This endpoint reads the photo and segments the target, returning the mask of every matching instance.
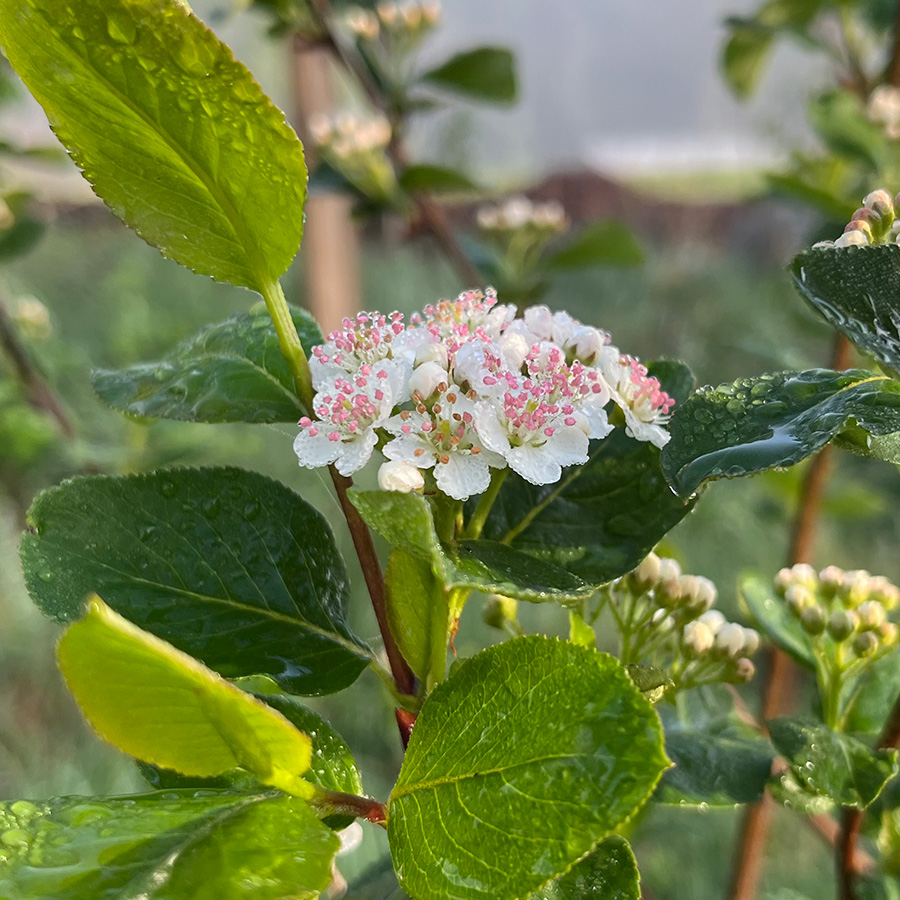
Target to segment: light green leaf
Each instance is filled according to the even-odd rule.
[[[897,772],[897,749],[874,750],[853,736],[832,731],[820,722],[810,719],[783,717],[768,722],[772,742],[776,749],[790,764],[789,772],[782,777],[780,796],[801,808],[808,798],[824,800],[827,804],[865,809],[876,799],[886,784]]]
[[[692,510],[695,500],[684,501],[672,492],[660,468],[659,451],[649,443],[629,439],[621,427],[603,440],[592,442],[588,464],[567,470],[558,484],[537,487],[514,475],[507,476],[486,524],[482,537],[506,543],[540,560],[560,566],[590,584],[601,585],[632,570],[663,537]],[[684,364],[671,361],[652,362],[648,369],[677,400],[676,410],[693,388],[693,376]]]
[[[797,662],[811,669],[815,667],[815,659],[809,637],[798,619],[790,610],[784,600],[775,595],[771,580],[752,574],[744,574],[739,581],[739,599],[749,615],[760,630]]]
[[[854,163],[877,171],[887,151],[887,141],[884,127],[869,118],[864,103],[853,93],[840,89],[820,94],[811,101],[808,114],[809,122],[832,153],[847,157]]]
[[[242,767],[264,783],[299,796],[311,796],[314,788],[302,778],[311,763],[311,741],[278,712],[233,685],[191,657],[122,618],[95,596],[90,602],[86,616],[67,630],[58,644],[57,659],[68,686],[88,720],[102,738],[137,759],[189,775],[211,777]]]
[[[437,193],[453,193],[462,192],[469,193],[481,190],[468,176],[454,169],[430,164],[418,164],[407,167],[401,174],[398,180],[401,188],[410,193],[426,192]]]
[[[681,496],[688,497],[707,480],[753,474],[769,468],[792,466],[823,447],[845,428],[851,418],[870,434],[883,435],[900,431],[900,383],[859,368],[840,372],[822,369],[748,377],[716,388],[702,388],[676,408],[669,426],[671,439],[661,454],[662,467],[668,480]]]
[[[900,246],[886,246],[808,250],[795,257],[790,266],[795,285],[809,305],[832,326],[847,336],[856,346],[873,356],[889,371],[900,374]]]
[[[0,897],[17,900],[155,900],[312,900],[331,882],[331,864],[340,840],[314,816],[305,801],[279,794],[252,794],[169,792],[116,798],[73,797],[37,802],[20,801],[0,804],[0,830],[4,837],[0,860]]]
[[[550,254],[544,263],[549,270],[563,270],[576,269],[594,266],[621,266],[632,267],[641,265],[644,260],[644,252],[633,232],[623,223],[616,221],[600,221],[590,225],[580,231],[562,247]]]
[[[517,93],[515,58],[507,48],[486,46],[458,53],[446,62],[420,76],[421,81],[478,100],[508,104],[515,101]]]
[[[454,675],[431,694],[421,710],[388,810],[388,834],[395,866],[402,886],[416,900],[491,898],[506,900],[526,896],[563,874],[644,804],[667,764],[658,717],[617,661],[605,654],[542,636],[515,639],[484,651],[462,664]]]
[[[736,95],[742,99],[747,99],[753,94],[768,61],[774,40],[774,33],[769,29],[752,20],[743,20],[733,19],[730,23],[730,34],[722,55],[721,64],[722,73],[726,81]]]
[[[201,21],[174,0],[79,0],[1,0],[0,5],[0,43],[14,68],[45,110],[53,128],[95,190],[115,214],[163,254],[200,273],[257,290],[267,289],[289,267],[301,239],[307,172],[299,140],[244,67]]]
[[[326,520],[291,490],[270,479],[236,468],[171,469],[133,476],[76,478],[41,494],[28,513],[29,530],[22,538],[21,555],[29,592],[43,612],[61,622],[80,617],[85,596],[95,590],[121,615],[200,660],[226,677],[266,674],[291,693],[328,693],[349,686],[368,663],[371,652],[346,626],[347,575]]]
[[[433,673],[437,679],[442,679],[445,670],[450,621],[449,594],[436,579],[429,564],[395,547],[390,554],[386,575],[388,621],[401,653],[419,679],[425,683]]]
[[[592,854],[580,862],[563,877],[532,894],[530,900],[641,900],[640,879],[635,857],[627,841],[623,837],[615,836],[603,841]]]
[[[118,370],[99,370],[92,373],[92,383],[99,396],[112,407],[133,416],[211,423],[230,422],[296,422],[306,412],[297,395],[292,373],[281,351],[273,323],[264,306],[207,327],[178,345],[160,361],[134,365]],[[292,309],[292,317],[307,355],[323,340],[315,321],[304,310]]]
[[[350,498],[367,524],[393,546],[430,565],[433,573],[446,588],[461,587],[496,593],[533,602],[555,601],[565,602],[586,598],[594,592],[594,588],[556,564],[541,560],[498,542],[486,540],[467,540],[443,545],[437,535],[429,501],[419,494],[351,489]]]

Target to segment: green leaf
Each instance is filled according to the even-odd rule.
[[[841,372],[816,369],[799,372],[778,373],[746,378],[714,388],[702,388],[676,408],[669,426],[671,439],[660,455],[664,473],[676,491],[688,498],[704,482],[715,479],[748,475],[771,468],[791,466],[817,451],[843,430],[851,418],[869,433],[882,435],[900,431],[900,383],[858,368]]]
[[[602,221],[591,224],[578,233],[561,248],[549,255],[545,262],[546,269],[561,270],[575,269],[593,266],[623,266],[632,267],[641,265],[644,260],[644,252],[633,232],[623,223],[616,221]]]
[[[630,664],[625,667],[630,677],[638,689],[654,704],[658,703],[665,695],[667,691],[675,686],[674,681],[664,669],[658,667],[634,664]],[[594,646],[593,640],[589,646]],[[593,628],[590,632],[593,636]]]
[[[463,173],[451,168],[429,164],[409,165],[398,178],[400,188],[409,193],[427,192],[436,193],[476,192],[482,189]]]
[[[870,354],[891,372],[900,373],[900,246],[890,245],[862,248],[817,249],[805,251],[793,259],[790,269],[796,286],[804,298],[830,325],[843,333],[860,349]]]
[[[740,601],[758,628],[797,662],[809,668],[815,668],[815,659],[812,649],[809,636],[802,627],[798,619],[789,609],[785,601],[775,595],[771,581],[754,574],[745,574],[739,581],[739,595]]]
[[[671,528],[683,519],[693,507],[695,499],[685,502],[673,494],[659,465],[659,451],[647,442],[639,442],[626,436],[620,427],[604,440],[592,442],[588,464],[567,470],[559,484],[537,487],[513,474],[506,478],[482,535],[508,544],[543,561],[555,563],[593,585],[601,585],[633,569]],[[673,361],[656,361],[647,368],[680,404],[694,387],[693,375],[684,364]]]
[[[96,590],[115,611],[228,677],[265,673],[291,693],[326,693],[342,689],[355,680],[370,659],[370,650],[348,630],[343,616],[348,592],[345,570],[326,521],[311,506],[281,484],[254,473],[232,468],[162,470],[141,476],[76,478],[41,494],[31,508],[20,552],[32,600],[50,617],[65,622],[81,616],[84,596]]]
[[[390,554],[386,575],[388,621],[401,653],[419,679],[426,683],[433,672],[441,679],[445,671],[450,619],[449,595],[435,577],[428,562],[419,559],[395,547]]]
[[[354,488],[348,494],[367,524],[390,544],[422,562],[429,564],[433,573],[446,588],[462,587],[500,594],[532,602],[557,601],[564,602],[586,598],[594,592],[594,588],[553,562],[539,561],[531,556],[497,542],[485,540],[468,540],[444,545],[438,538],[429,501],[419,494],[384,491],[361,491]]]
[[[207,327],[178,345],[160,361],[135,365],[119,370],[97,370],[92,375],[92,383],[99,396],[112,407],[133,416],[211,423],[232,422],[295,422],[306,412],[297,395],[289,365],[282,354],[273,323],[265,307],[255,309]],[[323,341],[315,321],[304,310],[292,309],[292,316],[306,353]]]
[[[857,425],[852,423],[835,437],[833,443],[842,449],[848,450],[862,456],[890,463],[894,465],[900,465],[900,433],[895,433],[884,435],[871,435]]]
[[[311,797],[314,789],[302,777],[311,763],[311,741],[276,711],[233,685],[191,657],[122,618],[95,596],[89,603],[87,615],[64,633],[57,650],[59,665],[68,686],[88,720],[102,738],[137,759],[189,775],[211,777],[242,767],[264,783],[299,796]]]
[[[722,55],[721,64],[722,74],[734,93],[742,99],[747,99],[753,94],[764,70],[773,46],[774,34],[771,30],[760,25],[752,20],[732,20],[730,34]]]
[[[876,799],[885,785],[897,772],[897,749],[874,750],[858,739],[847,734],[834,732],[816,720],[799,718],[781,717],[768,723],[772,742],[776,749],[789,763],[789,773],[782,777],[782,795],[786,797],[805,794],[841,806],[850,806],[864,810]],[[803,802],[802,796],[797,798],[798,805]]]
[[[299,140],[244,67],[200,21],[175,0],[81,0],[77,5],[63,0],[1,0],[0,5],[0,42],[10,62],[45,110],[53,128],[95,190],[115,214],[163,254],[200,273],[257,290],[267,289],[289,267],[301,239],[307,172]]]
[[[835,90],[816,96],[810,104],[808,114],[809,122],[831,152],[848,158],[854,162],[878,171],[887,148],[886,136],[883,126],[869,119],[864,105],[856,96],[845,90]]]
[[[667,765],[658,716],[616,660],[604,654],[541,636],[515,639],[486,650],[462,664],[449,680],[435,689],[422,707],[388,810],[388,833],[394,864],[402,886],[416,900],[490,897],[505,900],[526,896],[561,875],[642,806]]]
[[[0,234],[0,261],[6,262],[28,253],[42,238],[46,230],[45,224],[40,220],[26,216],[16,217],[16,219],[12,226]]]
[[[641,900],[640,880],[636,860],[628,843],[623,837],[615,836],[603,841],[592,854],[580,862],[560,879],[531,894],[530,900],[617,900]]]
[[[280,900],[288,896],[297,900],[311,900],[331,882],[331,864],[340,840],[314,816],[305,801],[283,795],[194,794],[169,792],[117,798],[74,797],[38,802],[19,801],[0,804],[0,830],[4,838],[0,859],[0,897],[21,900],[128,900],[139,896],[143,900],[240,900]]]
[[[420,80],[435,86],[479,100],[507,104],[515,101],[517,93],[517,84],[514,55],[506,48],[486,46],[458,53],[441,65],[421,75]]]
[[[655,801],[663,804],[720,806],[731,807],[736,803],[755,803],[761,799],[770,775],[774,754],[771,744],[748,726],[730,720],[703,723],[698,727],[678,723],[666,728],[666,752],[675,765],[665,773],[654,797]]]

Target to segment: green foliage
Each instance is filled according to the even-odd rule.
[[[68,686],[89,721],[101,737],[135,758],[188,775],[211,777],[242,767],[265,783],[299,796],[311,796],[311,786],[301,778],[311,763],[311,741],[276,711],[228,682],[186,654],[129,623],[94,596],[84,618],[67,629],[57,649],[59,664]]]
[[[489,894],[499,899],[525,896],[564,872],[639,808],[653,789],[666,765],[659,722],[651,706],[614,659],[595,651],[537,636],[513,640],[477,654],[429,696],[419,716],[398,781],[390,797],[388,825],[392,855],[401,885],[416,900],[453,896],[464,898]]]
[[[789,763],[789,772],[782,777],[781,794],[785,800],[803,810],[810,802],[810,798],[820,799],[829,804],[865,809],[877,798],[886,784],[898,772],[896,749],[873,750],[860,740],[847,734],[832,731],[816,720],[782,717],[768,723],[772,742],[778,752]]]
[[[549,255],[545,262],[546,268],[551,271],[572,269],[600,265],[627,266],[641,266],[644,262],[644,252],[637,238],[623,223],[615,221],[600,221],[587,226],[564,244]]]
[[[442,64],[426,72],[419,77],[422,82],[477,100],[506,104],[514,102],[517,95],[517,82],[514,56],[509,50],[499,47],[481,47],[458,53]]]
[[[297,395],[292,374],[280,348],[275,328],[265,308],[261,307],[207,327],[181,343],[160,361],[135,365],[119,370],[100,370],[93,373],[92,382],[99,396],[112,407],[133,416],[213,423],[230,422],[296,422],[305,410]],[[322,341],[321,331],[307,312],[294,308],[292,318],[307,354]]]
[[[416,164],[407,167],[399,176],[398,183],[403,190],[409,193],[425,192],[436,193],[468,193],[480,190],[479,186],[463,173],[451,168],[429,164]]]
[[[810,636],[802,627],[799,618],[790,612],[784,600],[774,595],[771,580],[752,574],[747,574],[740,579],[739,586],[740,600],[754,622],[770,639],[795,660],[810,669],[816,665],[810,642]]]
[[[29,513],[30,530],[22,540],[21,554],[29,591],[41,610],[61,622],[80,617],[85,595],[94,591],[123,616],[228,677],[266,673],[289,692],[317,694],[339,690],[353,681],[369,661],[369,651],[348,629],[343,618],[347,592],[345,570],[325,519],[294,493],[274,481],[244,470],[226,469],[177,469],[136,476],[79,478],[39,495]]]
[[[257,290],[268,290],[293,259],[300,242],[307,173],[299,140],[244,67],[204,25],[175,0],[164,0],[149,7],[143,0],[90,0],[74,6],[62,0],[5,0],[0,6],[0,42],[15,69],[45,110],[56,133],[96,191],[121,219],[165,254],[200,273]]]
[[[590,898],[601,898],[605,900],[640,900],[641,894],[637,864],[628,842],[624,838],[616,836],[604,840],[593,853],[580,862],[560,879],[535,892],[528,900],[586,900]]]
[[[664,473],[680,496],[688,497],[707,480],[752,474],[769,468],[793,465],[820,449],[839,433],[851,418],[868,433],[879,435],[900,431],[900,383],[858,368],[844,372],[816,369],[802,372],[777,373],[742,379],[714,388],[701,388],[686,402],[676,407],[670,426],[671,439],[660,455]]]
[[[0,830],[4,836],[0,874],[0,896],[12,898],[52,898],[56,900],[120,900],[138,894],[147,900],[218,900],[222,899],[279,900],[287,896],[313,900],[331,881],[331,861],[340,844],[337,837],[317,819],[304,801],[281,794],[165,792],[121,798],[66,798],[34,803],[23,801],[0,804]]]

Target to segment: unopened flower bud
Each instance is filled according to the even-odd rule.
[[[384,491],[394,491],[402,493],[409,493],[422,490],[424,486],[424,478],[421,470],[406,462],[397,460],[384,462],[379,469],[377,477],[379,488]]]
[[[830,600],[834,598],[842,586],[844,579],[844,571],[838,567],[833,565],[825,568],[819,574],[822,595],[826,600]]]
[[[816,605],[815,595],[805,586],[799,584],[795,584],[788,588],[785,594],[785,600],[790,610],[797,616],[801,616],[803,611],[807,608]]]
[[[660,567],[660,559],[655,553],[651,552],[632,573],[634,581],[639,590],[644,591],[649,589],[657,583],[659,577]]]
[[[711,609],[715,602],[717,595],[717,591],[714,583],[709,579],[702,576],[696,576],[697,585],[695,594],[691,604],[691,611],[703,613]]]
[[[895,214],[894,205],[891,197],[883,188],[872,192],[865,197],[863,201],[864,207],[870,209],[878,216],[881,221],[881,227],[885,229],[890,226],[894,219]]]
[[[809,564],[801,563],[793,566],[790,570],[794,583],[803,585],[811,590],[815,590],[819,585],[818,575],[815,569]]]
[[[503,629],[506,622],[516,622],[518,605],[516,599],[498,594],[491,594],[488,599],[483,609],[483,620],[488,626],[498,629]]]
[[[898,639],[898,629],[897,625],[891,622],[887,622],[881,626],[880,631],[881,638],[883,643],[888,646],[895,644]]]
[[[837,642],[841,642],[845,640],[855,631],[857,623],[856,615],[852,611],[842,609],[834,612],[829,619],[827,625],[828,634]]]
[[[671,609],[680,605],[685,592],[682,582],[682,578],[670,579],[658,582],[655,592],[656,599],[662,607]]]
[[[878,648],[879,641],[875,634],[870,631],[866,631],[859,634],[854,638],[853,645],[853,650],[861,657],[872,655]]]
[[[786,592],[794,583],[793,571],[789,568],[781,568],[772,581],[776,593],[783,597],[785,596]]]
[[[512,370],[517,370],[521,368],[531,350],[531,345],[527,339],[521,334],[514,332],[508,332],[501,337],[499,342],[505,359]]]
[[[743,638],[744,640],[742,653],[748,656],[753,656],[759,648],[760,644],[760,638],[759,634],[755,629],[749,628],[743,628]]]
[[[448,372],[435,362],[426,362],[414,370],[409,380],[409,390],[411,395],[419,394],[423,398],[427,398],[437,391],[441,385],[446,385],[449,380]]]
[[[737,661],[735,669],[735,678],[740,683],[745,683],[750,681],[754,677],[756,669],[752,661],[746,658],[742,658]]]
[[[726,623],[725,616],[718,610],[712,609],[700,616],[697,621],[706,625],[715,636]]]
[[[858,232],[865,236],[867,243],[872,243],[875,239],[873,227],[870,223],[864,219],[853,219],[844,228],[844,235]]]
[[[819,635],[825,630],[827,623],[826,615],[823,609],[816,604],[803,608],[800,614],[800,622],[805,632],[813,636]]]
[[[846,232],[839,237],[834,243],[835,248],[844,248],[858,246],[868,246],[870,241],[866,234],[862,231],[854,229]]]
[[[900,590],[883,576],[874,576],[870,582],[870,595],[871,599],[879,603],[888,611],[895,609],[900,603]]]
[[[415,365],[420,366],[429,362],[435,363],[440,366],[446,371],[448,369],[449,361],[448,351],[446,346],[443,342],[426,343],[417,349],[415,356]]]
[[[862,603],[857,610],[861,627],[872,630],[880,628],[886,621],[886,612],[884,608],[879,602],[869,600]]]
[[[743,652],[744,644],[744,631],[743,627],[736,623],[725,623],[718,631],[715,636],[715,648],[736,659]]]
[[[589,365],[594,363],[607,342],[606,335],[597,328],[586,326],[580,326],[574,331],[573,340],[576,358]]]
[[[682,641],[683,645],[688,652],[696,656],[701,656],[710,650],[713,646],[715,639],[713,632],[705,623],[698,621],[691,621],[684,627]]]
[[[843,603],[848,609],[854,609],[869,598],[870,591],[871,575],[865,570],[846,571],[840,595]]]
[[[659,581],[665,581],[676,580],[681,577],[682,571],[680,565],[672,558],[665,557],[660,559]]]

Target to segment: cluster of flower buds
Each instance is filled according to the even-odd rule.
[[[706,577],[684,574],[676,560],[651,554],[632,573],[612,583],[607,590],[607,596],[622,633],[622,658],[625,663],[648,663],[668,668],[678,690],[713,682],[742,683],[752,678],[755,670],[751,658],[759,647],[759,636],[756,631],[728,621],[721,612],[713,608],[717,595],[715,585]]]
[[[867,104],[867,113],[870,120],[883,126],[886,136],[893,140],[900,138],[900,89],[891,85],[879,85],[872,91]]]
[[[776,593],[785,600],[787,606],[810,638],[813,651],[837,663],[839,670],[845,670],[864,661],[872,661],[895,647],[898,642],[898,626],[889,620],[889,614],[900,606],[900,589],[881,576],[873,576],[863,570],[846,571],[832,565],[818,573],[808,564],[782,569],[776,576],[774,582]]]
[[[380,39],[388,44],[393,44],[410,49],[416,44],[440,22],[442,9],[439,0],[407,0],[407,2],[379,2],[373,11],[357,7],[348,11],[345,20],[348,30],[360,41],[374,43]]]
[[[558,482],[564,467],[587,463],[589,440],[610,434],[609,406],[620,408],[628,436],[662,447],[669,440],[665,425],[674,402],[645,367],[610,344],[608,334],[543,306],[529,307],[519,319],[514,306],[498,304],[494,290],[465,292],[453,300],[431,305],[405,323],[401,314],[361,313],[328,336],[327,342],[313,349],[309,364],[316,394],[310,416],[302,418],[294,447],[302,467],[333,465],[346,476],[365,466],[377,445],[388,461],[378,475],[382,490],[412,491],[425,487],[424,470],[430,470],[438,490],[459,501],[487,490],[494,470],[510,468],[534,485]]]
[[[524,196],[514,196],[497,206],[482,206],[477,212],[477,224],[483,232],[498,233],[506,233],[526,230],[553,235],[565,232],[570,226],[562,205],[555,201],[540,203],[533,203]]]
[[[319,115],[312,117],[309,123],[310,135],[319,155],[366,195],[374,199],[385,200],[395,195],[397,187],[395,173],[386,152],[392,136],[391,126],[384,116],[361,118],[345,111],[334,117]]]
[[[864,198],[862,207],[855,211],[851,220],[845,228],[843,233],[836,241],[822,241],[813,245],[813,249],[825,249],[884,244],[900,243],[900,220],[895,220],[895,204],[900,204],[900,194],[895,200],[884,190],[880,189],[870,193]]]

